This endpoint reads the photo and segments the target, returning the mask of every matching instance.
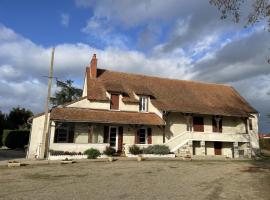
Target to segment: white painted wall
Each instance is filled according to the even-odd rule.
[[[33,118],[31,129],[29,145],[27,154],[27,158],[29,159],[33,159],[37,156],[39,156],[38,153],[39,151],[40,153],[40,146],[42,142],[43,131],[44,125],[45,115],[43,115]],[[50,115],[51,114],[47,115],[50,116]],[[49,122],[48,125],[49,127]]]

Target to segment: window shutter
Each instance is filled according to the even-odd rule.
[[[147,130],[147,142],[148,144],[152,144],[152,130],[153,129],[149,128]]]
[[[68,131],[69,131],[68,134],[68,143],[73,143],[74,141],[74,125],[73,124],[69,126]]]
[[[104,138],[103,139],[104,143],[108,143],[109,135],[109,126],[104,126],[104,137],[103,135]]]
[[[138,144],[139,144],[139,138],[140,130],[139,128],[135,134],[135,142],[133,143]]]
[[[214,117],[212,119],[212,124],[213,130],[211,131],[215,132],[218,132],[217,127],[216,121]]]
[[[123,140],[123,127],[120,126],[118,129],[118,151],[121,152],[122,152]]]

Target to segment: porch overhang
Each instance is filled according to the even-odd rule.
[[[136,112],[120,111],[102,110],[83,108],[76,108],[67,107],[63,108],[53,108],[51,112],[50,119],[54,121],[60,121],[83,122],[102,123],[121,124],[144,125],[155,125],[160,126],[165,125],[165,121],[157,115],[154,113],[144,113]]]

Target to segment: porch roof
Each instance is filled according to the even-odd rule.
[[[102,110],[83,108],[76,108],[67,107],[63,108],[53,108],[51,112],[50,118],[51,120],[60,121],[67,121],[88,122],[103,123],[124,124],[128,124],[149,125],[165,125],[165,121],[157,115],[154,113],[142,113],[136,112],[118,111]]]

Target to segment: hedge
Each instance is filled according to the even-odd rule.
[[[12,149],[19,148],[24,148],[25,145],[28,145],[29,138],[30,132],[29,130],[23,130],[17,129],[19,130],[4,130],[3,133],[2,140],[3,146],[5,146]]]

